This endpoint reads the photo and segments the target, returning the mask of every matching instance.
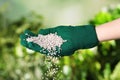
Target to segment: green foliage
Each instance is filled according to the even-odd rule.
[[[36,13],[31,13],[30,15],[26,16],[15,22],[11,23],[5,18],[3,10],[1,13],[0,11],[0,80],[32,80],[39,80],[41,78],[42,74],[42,73],[46,70],[42,68],[46,66],[44,64],[43,66],[44,59],[43,55],[37,54],[37,53],[26,49],[21,46],[20,43],[19,37],[22,32],[26,29],[29,29],[35,32],[40,29],[43,25],[43,17],[40,15],[34,14]]]
[[[44,27],[43,24],[43,17],[40,15],[35,14],[37,13],[31,13],[30,15],[23,17],[19,20],[15,22],[12,22],[12,23],[7,19],[6,18],[4,14],[5,12],[5,10],[0,8],[0,80],[40,80],[43,75],[45,77],[44,73],[45,73],[47,69],[46,65],[44,65],[45,57],[45,56],[25,48],[20,45],[19,35],[26,29],[30,29],[32,31],[36,33],[40,28]],[[62,80],[120,80],[120,49],[120,41],[118,40],[114,41],[111,41],[102,43],[98,45],[98,47],[86,50],[77,50],[74,55],[68,57],[64,57],[60,59],[59,63],[55,65],[60,65],[63,72],[59,72],[55,75],[59,74],[59,77],[56,78],[59,80],[59,79]],[[108,9],[108,11],[102,11],[95,16],[94,19],[91,20],[90,23],[93,24],[99,25],[115,19],[120,17],[120,8],[118,7],[113,9]],[[49,80],[52,80],[52,78],[50,75]]]

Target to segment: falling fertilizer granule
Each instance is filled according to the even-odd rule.
[[[40,50],[40,52],[45,52],[45,54],[47,50],[47,56],[45,58],[45,64],[47,68],[47,70],[44,74],[42,78],[42,80],[50,80],[48,79],[53,80],[58,80],[58,76],[61,76],[59,74],[61,73],[60,68],[60,66],[58,64],[60,56],[59,54],[61,49],[61,45],[65,42],[67,41],[65,40],[63,40],[62,37],[57,35],[57,33],[49,33],[51,34],[43,35],[39,34],[39,35],[35,37],[31,37],[31,36],[26,39],[27,42],[32,42],[37,44],[42,48],[44,49]],[[54,57],[57,55],[59,57]],[[30,36],[27,34],[26,34],[26,35]]]

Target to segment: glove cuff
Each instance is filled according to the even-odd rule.
[[[86,32],[87,30],[86,39],[88,37],[87,43],[88,42],[87,44],[90,45],[85,47],[87,48],[91,48],[96,46],[100,43],[99,42],[96,31],[95,26],[96,25],[90,25],[86,26]]]
[[[96,31],[95,26],[96,25],[86,25],[82,26],[77,26],[75,31],[76,33],[77,39],[75,39],[79,41],[76,41],[76,46],[79,50],[79,48],[84,49],[86,49],[94,47],[98,45],[99,43],[99,42]]]

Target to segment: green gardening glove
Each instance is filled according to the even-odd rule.
[[[91,48],[97,45],[98,45],[99,42],[96,34],[95,26],[91,25],[85,25],[81,26],[60,26],[53,28],[44,29],[40,30],[38,34],[41,34],[46,35],[50,33],[56,33],[57,31],[57,35],[62,37],[64,41],[65,40],[68,40],[62,44],[60,53],[57,53],[58,55],[63,56],[68,56],[73,54],[74,52],[75,51],[79,49],[86,49]],[[35,43],[31,43],[30,44],[26,44],[30,46],[26,46],[31,49],[39,52],[41,48],[37,45]],[[42,52],[44,54],[48,54],[43,52]],[[22,45],[24,44],[23,42]]]

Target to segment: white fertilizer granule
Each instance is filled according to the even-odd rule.
[[[67,41],[65,40],[64,40],[60,37],[62,36],[58,36],[57,33],[49,33],[51,34],[43,35],[40,34],[36,37],[30,37],[26,39],[28,42],[32,42],[37,44],[44,49],[42,51],[46,50],[49,52],[48,55],[54,55],[52,56],[56,55],[56,51],[58,52],[60,52],[55,49],[57,48],[60,49],[61,45],[65,42]],[[40,52],[41,52],[41,51],[40,51]]]

